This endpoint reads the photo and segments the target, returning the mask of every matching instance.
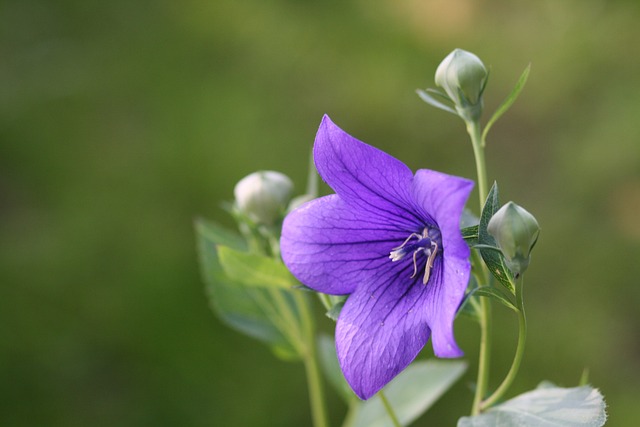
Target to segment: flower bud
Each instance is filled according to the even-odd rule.
[[[482,93],[486,84],[488,73],[482,61],[475,54],[459,49],[455,49],[441,62],[436,71],[435,78],[436,85],[441,87],[455,104],[458,111],[465,119],[468,118],[475,120],[479,118],[482,108]]]
[[[259,224],[268,225],[273,225],[284,213],[292,195],[293,189],[293,183],[286,175],[273,171],[257,171],[245,177],[237,183],[234,189],[235,203],[238,210],[252,220]]]
[[[505,258],[506,263],[510,270],[517,276],[524,272],[528,266],[530,258],[530,252],[537,241],[540,229],[539,225],[535,217],[523,208],[512,202],[509,202],[499,209],[489,221],[487,229],[488,233],[494,237]]]

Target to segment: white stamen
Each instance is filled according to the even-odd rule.
[[[430,272],[433,266],[434,261],[438,250],[438,246],[436,242],[432,242],[433,245],[435,245],[432,252],[429,254],[425,268],[425,274],[423,280],[423,284],[425,284],[426,285],[428,281],[430,276]]]
[[[416,257],[418,252],[421,251],[425,252],[423,248],[418,248],[420,249],[415,250],[413,254],[413,263],[414,271],[411,277],[412,278],[414,278],[416,276],[417,272],[417,261]]]

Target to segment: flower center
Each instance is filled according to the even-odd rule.
[[[405,241],[400,246],[393,248],[388,257],[394,262],[402,259],[409,254],[412,254],[413,264],[414,270],[412,278],[416,276],[418,270],[417,263],[417,258],[418,254],[423,254],[427,259],[423,279],[423,284],[427,285],[435,258],[439,251],[442,251],[441,234],[438,228],[432,227],[425,227],[421,233],[411,233]]]

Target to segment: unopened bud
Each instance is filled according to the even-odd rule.
[[[247,176],[238,182],[234,189],[234,193],[236,206],[239,211],[247,216],[258,224],[271,225],[275,224],[283,215],[291,198],[293,190],[293,183],[287,176],[281,173],[273,171],[258,171]]]
[[[530,253],[538,238],[540,230],[539,225],[535,217],[523,208],[512,202],[509,202],[499,209],[490,220],[487,227],[488,233],[494,237],[505,258],[505,261],[510,270],[517,276],[524,272],[528,267],[530,259]]]
[[[486,84],[488,73],[482,61],[474,54],[461,49],[455,49],[441,62],[436,71],[435,78],[435,83],[443,89],[449,97],[455,104],[458,111],[465,119],[469,118],[476,121],[480,116],[482,109],[482,94]]]

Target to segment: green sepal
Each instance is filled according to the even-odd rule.
[[[218,254],[218,246],[223,245],[238,251],[246,250],[246,242],[239,235],[222,227],[215,223],[201,219],[197,219],[194,223],[201,271],[210,306],[219,319],[232,328],[242,333],[268,344],[276,355],[280,357],[287,355],[286,359],[290,360],[297,352],[285,335],[273,322],[273,313],[270,313],[266,304],[270,303],[275,292],[282,293],[281,297],[289,304],[294,304],[289,292],[281,291],[277,289],[270,290],[254,287],[248,287],[239,282],[228,277],[220,264]]]
[[[291,274],[281,261],[268,257],[256,254],[246,252],[238,251],[226,246],[218,245],[218,253],[219,261],[224,271],[228,277],[246,286],[267,287],[285,289],[290,289],[298,285],[297,281]]]
[[[443,98],[448,99],[445,95],[437,91],[432,89],[428,89],[425,91],[421,89],[417,89],[416,92],[419,97],[425,102],[430,105],[437,108],[448,112],[453,114],[457,116],[458,114],[455,109],[439,101],[429,94],[428,92],[435,93]]]
[[[489,222],[492,216],[496,213],[500,206],[499,201],[499,195],[497,183],[494,183],[489,193],[482,211],[478,231],[478,244],[493,247],[497,247],[495,239],[488,233],[487,228]],[[505,265],[504,258],[500,252],[486,248],[480,248],[481,255],[488,268],[496,279],[508,290],[515,295],[515,288],[512,275],[510,271]]]
[[[510,93],[494,113],[485,126],[482,135],[482,141],[485,141],[489,130],[492,126],[512,105],[518,97],[525,85],[529,75],[531,64],[529,64],[523,72],[520,77],[516,84]]]
[[[541,427],[555,426],[560,427],[600,427],[604,425],[607,418],[605,401],[601,393],[596,389],[589,386],[585,386],[570,388],[562,388],[544,381],[537,389],[522,394],[499,405],[492,407],[482,414],[475,416],[461,418],[458,422],[457,427],[491,427],[499,425],[510,426]]]
[[[458,361],[424,360],[414,362],[402,372],[383,389],[384,394],[391,405],[398,419],[402,425],[408,425],[425,413],[463,374],[467,367],[466,362]],[[366,401],[351,405],[347,419],[353,420],[349,425],[353,427],[393,427],[392,423],[379,396],[377,395]]]

